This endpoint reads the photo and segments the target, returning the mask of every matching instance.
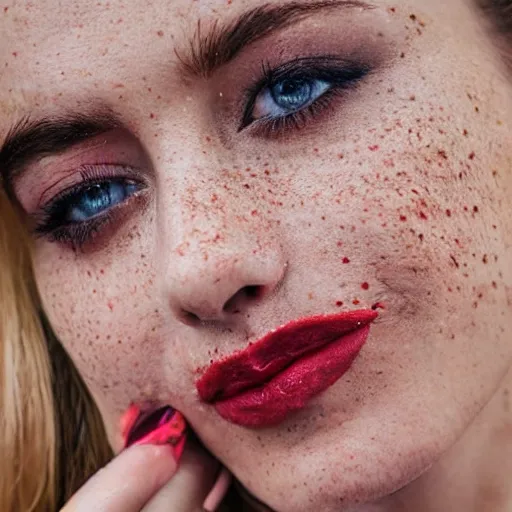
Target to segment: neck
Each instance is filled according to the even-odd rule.
[[[512,510],[512,367],[491,400],[455,445],[428,471],[414,482],[390,498],[384,509],[387,512],[432,512],[442,510],[449,510],[453,512],[504,512]]]

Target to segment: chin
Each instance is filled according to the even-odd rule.
[[[388,508],[391,496],[424,474],[442,455],[452,441],[445,437],[443,444],[433,431],[424,437],[416,436],[406,427],[393,430],[379,428],[379,424],[364,426],[355,421],[352,425],[298,442],[291,450],[281,450],[281,456],[267,455],[263,461],[254,459],[237,476],[248,491],[275,512],[388,512],[394,508]],[[333,438],[345,440],[334,444]]]

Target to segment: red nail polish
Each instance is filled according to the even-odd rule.
[[[132,405],[126,412],[121,421],[121,430],[125,444],[125,448],[136,445],[151,444],[161,445],[168,444],[172,447],[175,460],[179,461],[183,452],[186,439],[186,422],[182,414],[171,407],[167,406],[151,412],[145,413],[141,413],[137,407]]]

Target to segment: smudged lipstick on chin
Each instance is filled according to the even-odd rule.
[[[293,321],[269,333],[247,348],[209,366],[204,374],[196,383],[199,396],[204,402],[211,403],[223,418],[235,424],[254,428],[271,426],[282,422],[288,414],[304,407],[310,399],[324,391],[338,380],[346,373],[361,350],[369,335],[370,325],[379,314],[372,310],[360,310],[330,315],[322,315]]]

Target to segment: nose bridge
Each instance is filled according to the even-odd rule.
[[[254,191],[245,186],[243,173],[236,170],[221,169],[212,174],[199,169],[183,175],[172,194],[165,194],[158,214],[163,217],[161,235],[164,239],[160,253],[163,260],[167,299],[172,309],[181,319],[193,317],[203,320],[218,320],[247,307],[250,300],[259,300],[273,290],[283,278],[286,266],[284,253],[281,246],[277,223],[263,214],[263,209]],[[168,199],[174,195],[174,201]]]

